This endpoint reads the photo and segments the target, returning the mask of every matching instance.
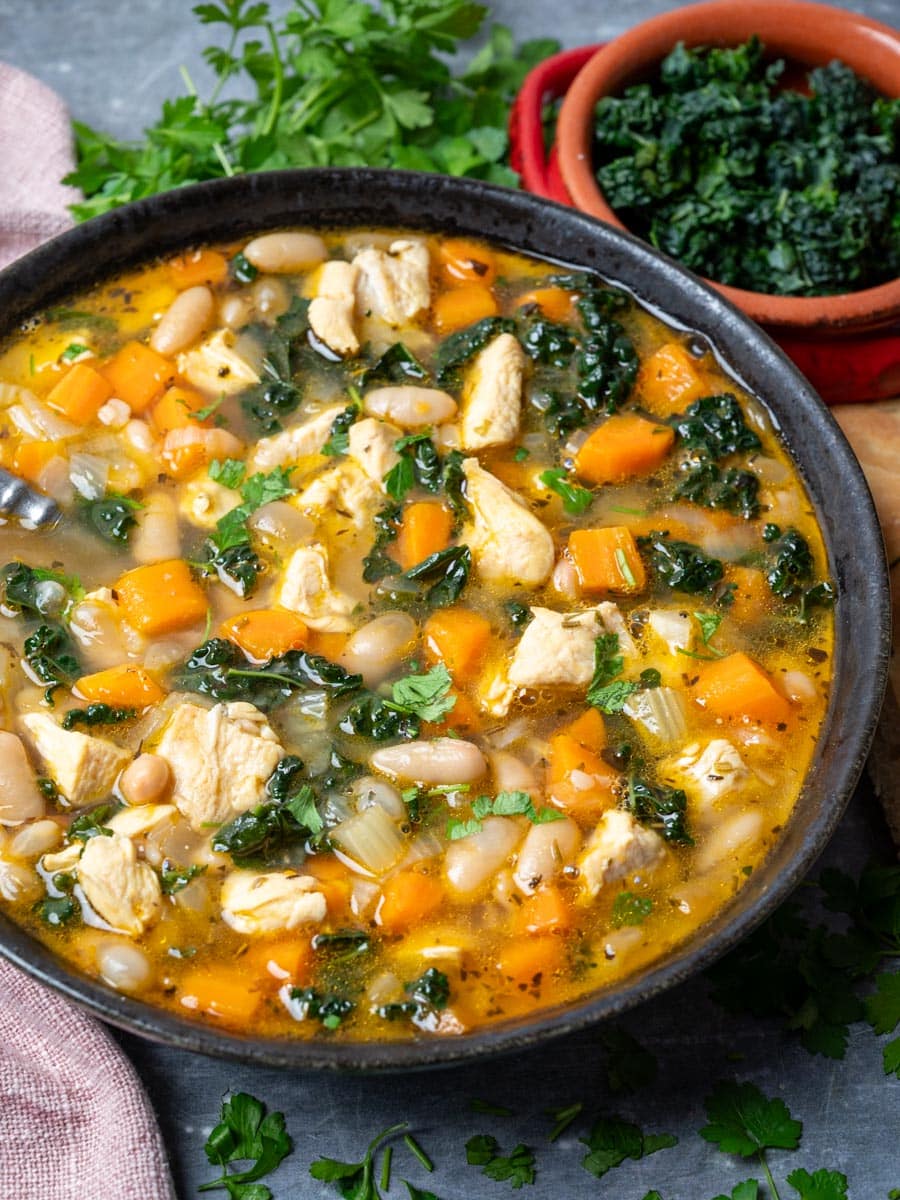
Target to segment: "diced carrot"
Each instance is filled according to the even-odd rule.
[[[349,917],[351,912],[350,905],[351,891],[349,878],[320,881],[316,889],[321,892],[325,898],[328,917],[333,921],[343,922]]]
[[[536,473],[534,465],[526,459],[518,462],[513,459],[503,458],[495,458],[491,464],[491,473],[501,480],[508,487],[514,491],[522,492],[534,486],[534,478]]]
[[[744,652],[737,652],[701,668],[694,690],[695,698],[702,703],[708,712],[725,719],[748,719],[775,724],[788,721],[792,714],[791,704],[777,689],[767,672]]]
[[[449,509],[434,500],[409,503],[403,511],[399,533],[394,544],[397,559],[404,571],[408,570],[449,545],[453,527],[453,516]]]
[[[288,980],[298,986],[307,986],[311,980],[314,957],[311,941],[307,938],[294,941],[254,944],[237,961],[249,979],[260,979],[271,986],[276,986]]]
[[[73,365],[52,389],[47,398],[47,403],[76,424],[86,425],[95,420],[100,409],[113,394],[112,387],[105,377],[87,363],[79,362]]]
[[[681,411],[689,404],[710,390],[699,362],[681,342],[671,342],[663,345],[647,358],[643,363],[636,382],[636,389],[643,406],[654,414],[665,417]]]
[[[456,683],[465,683],[474,680],[481,671],[484,656],[491,639],[491,626],[486,618],[470,610],[458,607],[451,607],[436,611],[426,621],[423,631],[426,657],[430,662],[443,661]]]
[[[536,305],[548,320],[558,323],[565,323],[571,320],[573,316],[573,295],[564,289],[555,287],[533,289],[518,297],[515,304],[519,308],[531,305]]]
[[[571,730],[558,733],[550,739],[550,752],[548,764],[548,791],[552,803],[577,820],[594,819],[616,803],[614,789],[619,777],[606,765],[597,750],[602,749],[602,743],[596,750],[579,739],[585,734],[586,721],[574,736]]]
[[[566,932],[573,926],[573,914],[572,905],[558,888],[549,883],[538,889],[533,895],[526,899],[516,912],[513,921],[514,931],[519,934],[541,935]]]
[[[757,568],[736,566],[730,566],[726,569],[725,584],[734,584],[732,603],[726,611],[728,616],[740,623],[749,625],[762,620],[771,609],[771,591],[768,586],[763,572]]]
[[[490,249],[478,242],[460,238],[447,238],[439,240],[438,253],[440,275],[445,284],[451,287],[475,283],[490,286],[496,277],[496,260]]]
[[[399,932],[413,927],[423,922],[438,909],[444,897],[443,889],[438,879],[411,868],[393,875],[384,885],[381,900],[376,912],[376,921],[386,932]]]
[[[104,703],[114,706],[140,708],[157,703],[163,699],[166,693],[145,669],[134,665],[125,664],[81,677],[76,684],[76,692],[89,703]]]
[[[208,603],[204,593],[194,580],[187,563],[179,558],[136,568],[122,575],[113,587],[128,624],[150,637],[188,628],[206,618]]]
[[[233,642],[250,657],[260,662],[266,661],[294,649],[305,649],[309,640],[308,628],[303,620],[295,614],[284,610],[270,610],[265,609],[239,613],[223,623],[219,634]]]
[[[575,739],[580,745],[595,752],[602,750],[606,745],[606,728],[603,717],[597,708],[590,707],[577,718],[560,731]]]
[[[121,348],[101,369],[103,375],[112,387],[114,395],[127,403],[133,412],[141,414],[154,402],[173,381],[176,371],[173,363],[139,341],[131,341]]]
[[[323,657],[333,662],[338,660],[350,636],[346,633],[310,630],[308,648],[310,652]]]
[[[555,734],[550,738],[549,779],[551,785],[567,779],[576,771],[586,775],[607,777],[609,773],[609,769],[597,752],[567,731]]]
[[[642,591],[646,585],[646,573],[634,536],[628,528],[622,525],[601,528],[572,531],[568,541],[568,550],[577,570],[582,589],[587,592],[601,593],[634,594]]]
[[[196,414],[209,407],[209,400],[197,391],[177,385],[169,388],[152,409],[151,418],[155,429],[162,434],[193,425],[208,425],[211,418],[199,419]]]
[[[634,413],[615,414],[590,435],[580,448],[575,459],[575,471],[581,478],[595,485],[618,482],[635,475],[646,474],[658,467],[668,454],[674,442],[674,431],[667,426],[650,421]]]
[[[346,879],[349,870],[334,853],[319,853],[308,857],[302,866],[305,873],[321,881],[333,881]]]
[[[53,458],[65,453],[63,442],[51,441],[32,441],[20,443],[15,449],[12,459],[12,469],[15,474],[33,483],[38,483],[40,476],[47,465]]]
[[[460,734],[474,734],[481,731],[482,724],[480,711],[467,694],[451,688],[448,694],[455,697],[455,705],[439,722],[424,722],[422,736],[427,737],[444,736],[450,731]]]
[[[504,945],[497,960],[497,968],[503,979],[522,991],[538,991],[545,985],[549,985],[552,979],[563,967],[566,952],[561,938],[549,936],[511,940]]]
[[[224,1023],[238,1027],[247,1025],[255,1014],[262,1000],[262,992],[251,990],[254,980],[240,966],[194,968],[183,976],[179,991],[179,1002],[186,1009],[219,1019]]]
[[[198,285],[215,285],[223,282],[227,275],[228,265],[226,258],[220,252],[209,249],[196,249],[173,258],[166,263],[168,274],[172,283],[179,291]]]
[[[433,319],[435,327],[440,334],[447,334],[463,328],[484,318],[497,315],[499,311],[497,300],[490,289],[482,284],[465,284],[444,292],[438,296],[433,305]]]

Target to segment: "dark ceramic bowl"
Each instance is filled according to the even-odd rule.
[[[834,830],[861,771],[871,741],[885,685],[889,640],[889,597],[883,543],[869,491],[860,468],[840,430],[809,385],[771,341],[739,311],[704,283],[638,240],[574,210],[525,194],[449,177],[352,169],[295,171],[243,176],[173,191],[97,218],[41,247],[0,274],[0,337],[10,335],[35,312],[117,271],[199,242],[230,239],[275,226],[399,226],[490,238],[520,250],[600,272],[676,325],[701,332],[742,385],[767,405],[805,481],[824,535],[832,576],[837,582],[835,683],[815,757],[800,798],[778,845],[729,906],[672,952],[617,985],[576,1002],[458,1038],[388,1043],[275,1040],[241,1036],[159,1010],[77,973],[0,914],[0,954],[116,1026],[182,1048],[255,1063],[294,1068],[380,1070],[419,1068],[524,1048],[619,1013],[679,983],[712,962],[766,917],[800,882]]]

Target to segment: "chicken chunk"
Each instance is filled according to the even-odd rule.
[[[312,877],[295,874],[289,871],[260,874],[248,871],[235,871],[227,876],[222,886],[221,897],[224,921],[238,933],[245,935],[263,934],[293,930],[303,924],[320,923],[326,915],[326,900],[324,894],[315,890],[319,881]]]
[[[173,802],[195,829],[228,821],[260,801],[265,783],[284,753],[264,714],[250,704],[243,702],[217,704],[210,710],[186,701],[178,706],[164,730],[155,752],[168,762],[173,778]]]
[[[726,739],[714,739],[703,748],[699,743],[686,747],[683,753],[672,765],[674,772],[686,779],[691,790],[702,804],[710,804],[726,795],[740,784],[751,774],[735,746]]]
[[[359,341],[354,326],[354,315],[356,304],[356,289],[359,273],[357,264],[336,260],[325,263],[321,269],[316,296],[310,303],[308,317],[311,329],[315,336],[337,355],[344,356],[356,354],[359,349]]]
[[[212,393],[234,394],[259,381],[259,374],[234,348],[235,336],[230,330],[224,329],[216,332],[195,348],[178,356],[178,371],[182,377],[195,386]]]
[[[515,583],[535,588],[545,582],[553,569],[555,558],[553,539],[541,521],[533,515],[522,500],[499,480],[481,467],[475,458],[468,458],[463,461],[467,499],[472,511],[472,521],[464,527],[461,540],[470,547],[480,576],[486,581]]]
[[[143,837],[162,830],[167,826],[174,824],[179,817],[178,809],[173,804],[142,804],[135,807],[127,807],[114,814],[105,824],[116,833],[130,838]]]
[[[148,864],[138,859],[136,847],[130,839],[114,832],[113,836],[92,837],[86,844],[77,866],[78,880],[85,897],[95,912],[114,929],[134,937],[140,936],[159,916],[162,908],[161,886],[157,875]]]
[[[588,893],[594,898],[603,887],[621,880],[639,871],[655,867],[665,854],[664,842],[656,833],[641,826],[630,813],[613,808],[603,814],[578,861],[580,876]]]
[[[503,333],[490,342],[477,356],[467,378],[463,396],[461,426],[461,440],[464,450],[476,450],[490,446],[507,444],[515,439],[519,429],[526,357],[517,339],[509,333]]]
[[[22,722],[48,774],[73,807],[82,807],[105,798],[112,789],[118,775],[131,759],[130,754],[106,739],[87,735],[74,730],[65,730],[45,713],[28,713],[22,717]]]
[[[583,686],[588,684],[593,676],[596,638],[606,631],[596,607],[579,613],[564,613],[540,607],[532,607],[533,618],[526,627],[517,645],[508,673],[509,681],[516,687],[533,687],[547,685],[564,685]]]
[[[356,599],[331,586],[328,552],[322,544],[315,543],[295,550],[284,570],[276,595],[277,603],[301,616],[308,626],[323,632],[346,632],[353,627],[352,615],[357,605]]]
[[[45,806],[43,797],[38,789],[33,771],[20,738],[11,732],[0,731],[0,825],[15,826],[43,815]]]
[[[305,458],[319,453],[329,438],[334,420],[344,409],[344,405],[337,404],[328,407],[300,424],[273,436],[261,439],[256,445],[248,460],[248,473],[269,472],[276,468],[296,463]]]
[[[657,637],[665,643],[670,654],[677,655],[682,651],[690,651],[693,640],[693,625],[691,616],[687,611],[660,609],[651,611],[648,618],[649,627]]]
[[[349,430],[349,455],[373,482],[377,483],[382,490],[384,477],[401,459],[395,448],[395,443],[402,435],[402,431],[395,425],[370,417],[356,422]]]
[[[362,313],[375,316],[394,326],[407,323],[429,307],[431,301],[429,253],[424,243],[417,240],[399,240],[392,243],[387,251],[368,247],[356,255],[353,262],[359,273],[356,283],[357,308]]]
[[[369,524],[375,511],[384,501],[380,483],[376,484],[354,461],[345,461],[321,473],[293,499],[293,505],[316,521],[329,512],[335,512],[344,517],[360,530]]]

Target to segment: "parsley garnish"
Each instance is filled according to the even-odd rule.
[[[668,1134],[644,1134],[638,1126],[616,1117],[600,1117],[595,1122],[588,1136],[580,1139],[588,1148],[589,1153],[583,1158],[581,1164],[586,1171],[599,1178],[629,1159],[637,1160],[677,1144],[678,1138]]]
[[[615,898],[612,910],[611,923],[616,929],[625,926],[640,926],[653,910],[653,902],[648,898],[635,896],[633,893],[625,891],[618,894]]]
[[[220,1121],[211,1132],[204,1147],[209,1162],[222,1168],[222,1177],[199,1186],[200,1191],[224,1188],[233,1200],[271,1200],[271,1190],[255,1182],[273,1171],[292,1150],[292,1141],[285,1128],[284,1116],[281,1112],[266,1113],[265,1106],[257,1099],[245,1093],[234,1093],[223,1102]],[[250,1166],[242,1170],[229,1171],[229,1166],[237,1162],[250,1162]]]
[[[576,484],[569,482],[568,472],[563,468],[554,468],[543,471],[539,478],[542,483],[561,498],[566,512],[575,515],[583,514],[590,506],[594,498],[593,492]]]
[[[456,840],[481,832],[483,828],[483,818],[490,816],[504,816],[525,815],[534,824],[546,824],[563,819],[565,814],[552,807],[536,808],[529,793],[518,791],[500,792],[493,798],[485,795],[477,796],[472,805],[473,817],[465,820],[451,818],[447,824],[447,835],[450,840]]]
[[[314,1161],[309,1168],[310,1175],[317,1180],[336,1184],[342,1196],[347,1200],[382,1200],[376,1181],[374,1156],[380,1144],[393,1135],[407,1128],[407,1123],[401,1122],[387,1128],[377,1135],[369,1144],[361,1162],[348,1162],[322,1157]],[[411,1197],[414,1192],[410,1189]]]
[[[500,1147],[497,1139],[490,1135],[481,1134],[471,1137],[466,1143],[466,1152],[467,1162],[471,1165],[481,1167],[484,1175],[491,1179],[499,1181],[507,1181],[513,1189],[519,1189],[526,1184],[534,1184],[536,1176],[534,1153],[524,1144],[517,1144],[508,1156],[504,1156],[499,1153]]]
[[[188,867],[179,867],[168,859],[164,859],[160,871],[160,882],[163,893],[167,895],[173,895],[185,888],[192,880],[206,870],[206,865],[192,865]]]
[[[438,722],[453,709],[456,703],[456,695],[451,695],[452,679],[444,663],[438,663],[424,674],[407,676],[393,684],[391,700],[385,701],[386,706],[396,711],[417,716],[421,721]]]

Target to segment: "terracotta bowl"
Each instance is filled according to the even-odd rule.
[[[733,46],[757,33],[769,53],[809,69],[839,58],[887,97],[900,97],[900,32],[866,17],[829,6],[795,0],[714,0],[680,8],[644,22],[599,50],[580,71],[565,98],[558,121],[557,138],[560,172],[577,207],[619,228],[626,228],[606,201],[594,174],[593,151],[594,110],[600,98],[621,93],[627,86],[651,78],[660,62],[680,40],[690,47],[701,45]],[[801,332],[852,332],[878,328],[900,318],[900,277],[883,285],[850,293],[819,297],[788,297],[748,291],[712,282],[716,288],[753,318],[771,328]]]

